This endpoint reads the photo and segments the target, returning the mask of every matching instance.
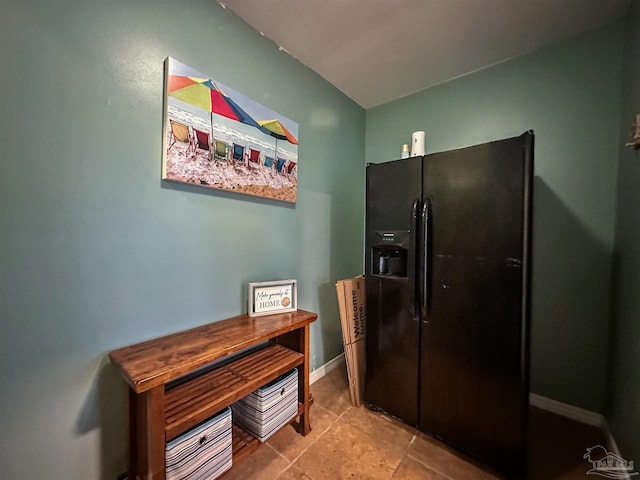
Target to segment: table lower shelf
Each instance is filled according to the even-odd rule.
[[[255,451],[261,444],[257,439],[234,423],[233,425],[232,438],[232,442],[233,460],[234,464],[238,463]]]
[[[262,444],[258,439],[243,429],[235,423],[232,423],[232,451],[233,465],[236,465],[240,463],[258,449]],[[117,477],[117,480],[133,480],[129,472],[124,472]],[[304,414],[304,405],[300,401],[298,404],[298,415]],[[293,421],[281,427],[281,428],[285,428],[293,423],[297,430],[296,420]],[[314,401],[312,394],[308,400],[310,405],[312,405]],[[224,480],[224,474],[220,479]]]
[[[304,355],[277,344],[270,344],[264,348],[250,353],[211,370],[165,391],[165,431],[166,441],[171,440],[272,380],[304,362]]]

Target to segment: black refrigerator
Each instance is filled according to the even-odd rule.
[[[512,478],[521,475],[525,465],[529,383],[529,304],[534,133],[530,131],[520,136],[456,150],[366,166],[366,210],[365,271],[367,326],[366,348],[365,403],[369,408],[382,410],[460,449]]]

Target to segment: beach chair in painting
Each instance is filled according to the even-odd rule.
[[[257,168],[260,164],[260,151],[252,148],[249,148],[249,166],[255,168]]]
[[[170,143],[167,149],[167,151],[171,149],[177,141],[178,142],[187,143],[186,154],[187,155],[195,151],[195,147],[193,139],[188,126],[169,118],[170,128]]]
[[[227,160],[227,146],[226,142],[219,140],[215,140],[214,145],[215,143],[214,158],[216,159]]]
[[[297,165],[297,163],[292,161],[290,161],[287,166],[286,169],[287,173],[287,177],[291,179],[291,178],[295,176],[295,169]]]
[[[233,158],[235,161],[242,162],[244,159],[244,155],[245,147],[241,145],[235,144],[233,144]]]
[[[285,175],[285,168],[284,168],[286,161],[286,159],[278,157],[276,164],[276,172],[280,174]]]
[[[209,133],[193,128],[196,138],[197,148],[207,151],[208,160],[212,160],[213,156],[212,155],[212,147]]]
[[[265,169],[272,172],[274,163],[274,158],[269,156],[265,156],[264,164]]]

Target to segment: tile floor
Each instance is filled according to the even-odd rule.
[[[221,480],[275,480],[401,479],[450,480],[500,479],[500,476],[436,440],[382,414],[372,412],[363,407],[357,408],[351,407],[345,370],[344,367],[333,370],[310,387],[316,401],[311,409],[312,432],[305,437],[298,435],[290,425],[272,437],[265,444],[223,476]],[[605,445],[604,437],[598,429],[532,407],[530,415],[529,466],[527,478],[533,480],[570,479],[587,479],[586,473],[590,466],[583,457],[586,448],[598,444]]]

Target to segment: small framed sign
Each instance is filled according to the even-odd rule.
[[[248,283],[248,312],[249,316],[256,316],[288,312],[297,310],[297,280],[286,280]]]

